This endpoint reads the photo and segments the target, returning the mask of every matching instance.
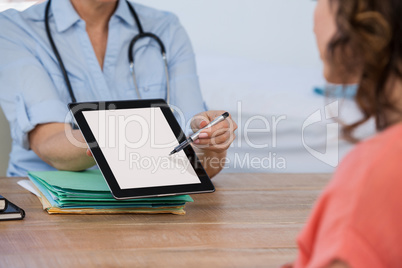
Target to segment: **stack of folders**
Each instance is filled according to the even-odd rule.
[[[23,209],[20,208],[2,196],[0,194],[0,220],[15,220],[22,219],[25,217],[25,213]]]
[[[29,172],[28,177],[36,187],[40,194],[39,198],[45,210],[50,214],[124,214],[126,213],[147,214],[170,213],[180,215],[185,215],[184,207],[186,202],[193,202],[193,199],[187,195],[150,198],[123,200],[118,200],[114,199],[104,179],[99,170],[88,170],[81,172],[55,171],[37,172]]]

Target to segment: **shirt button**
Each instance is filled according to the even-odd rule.
[[[144,91],[147,92],[149,91],[149,87],[144,87]]]

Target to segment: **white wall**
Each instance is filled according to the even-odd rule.
[[[191,0],[137,0],[136,2],[164,10],[170,11],[178,15],[182,23],[190,35],[196,53],[200,55],[209,54],[231,57],[239,57],[281,65],[303,67],[320,67],[320,61],[317,53],[313,31],[313,13],[316,2],[308,0]]]

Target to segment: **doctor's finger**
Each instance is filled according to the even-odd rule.
[[[224,142],[220,144],[218,144],[214,141],[213,140],[211,141],[212,143],[201,145],[195,145],[199,148],[205,150],[217,152],[222,152],[227,150],[230,146],[233,141],[235,137],[234,135],[233,138],[233,139],[229,139]]]
[[[210,122],[209,118],[205,115],[204,114],[200,114],[195,116],[194,117],[192,120],[190,125],[192,130],[195,132],[204,127]]]
[[[211,137],[222,135],[224,132],[229,131],[234,131],[237,129],[237,125],[234,121],[230,119],[227,119],[217,124],[210,128],[208,128],[202,131],[202,133],[206,133]]]
[[[218,136],[211,139],[211,143],[213,146],[216,145],[223,145],[227,144],[229,147],[234,140],[236,136],[234,132],[229,132],[230,131],[223,133],[224,134]]]
[[[215,138],[219,136],[223,135],[227,132],[231,132],[231,129],[227,128],[219,128],[213,131],[202,131],[199,137],[201,139],[208,139]]]
[[[90,149],[87,149],[86,153],[88,155],[86,156],[93,157],[92,152],[91,153]]]
[[[209,138],[205,138],[196,140],[195,143],[196,145],[200,145],[204,146],[208,145],[209,146],[220,145],[226,143],[227,143],[230,145],[236,137],[235,133],[233,132],[227,131],[221,134],[221,135]]]
[[[219,133],[223,130],[221,129],[229,129],[230,127],[229,122],[226,121],[228,120],[225,120],[211,127],[205,129],[200,133],[207,133],[210,135],[208,136],[219,135],[214,133]]]

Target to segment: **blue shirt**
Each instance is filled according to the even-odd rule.
[[[71,102],[59,65],[52,50],[45,31],[44,17],[46,2],[31,7],[23,12],[10,10],[0,13],[0,97],[1,105],[9,122],[13,141],[7,176],[25,176],[28,171],[55,170],[43,161],[29,148],[28,134],[36,125],[54,122],[64,122],[69,115],[66,104]],[[128,48],[131,39],[138,34],[138,29],[125,0],[119,0],[117,9],[109,21],[108,41],[103,70],[99,64],[86,31],[85,21],[80,18],[69,0],[53,0],[51,4],[49,15],[50,30],[63,60],[78,102],[93,101],[137,99],[134,83],[129,69]],[[162,40],[166,47],[171,88],[170,103],[184,114],[186,122],[194,115],[205,110],[195,66],[195,58],[189,38],[175,15],[133,3],[145,31],[154,33]],[[166,98],[166,78],[159,46],[151,39],[142,39],[135,47],[135,68],[142,99]]]

